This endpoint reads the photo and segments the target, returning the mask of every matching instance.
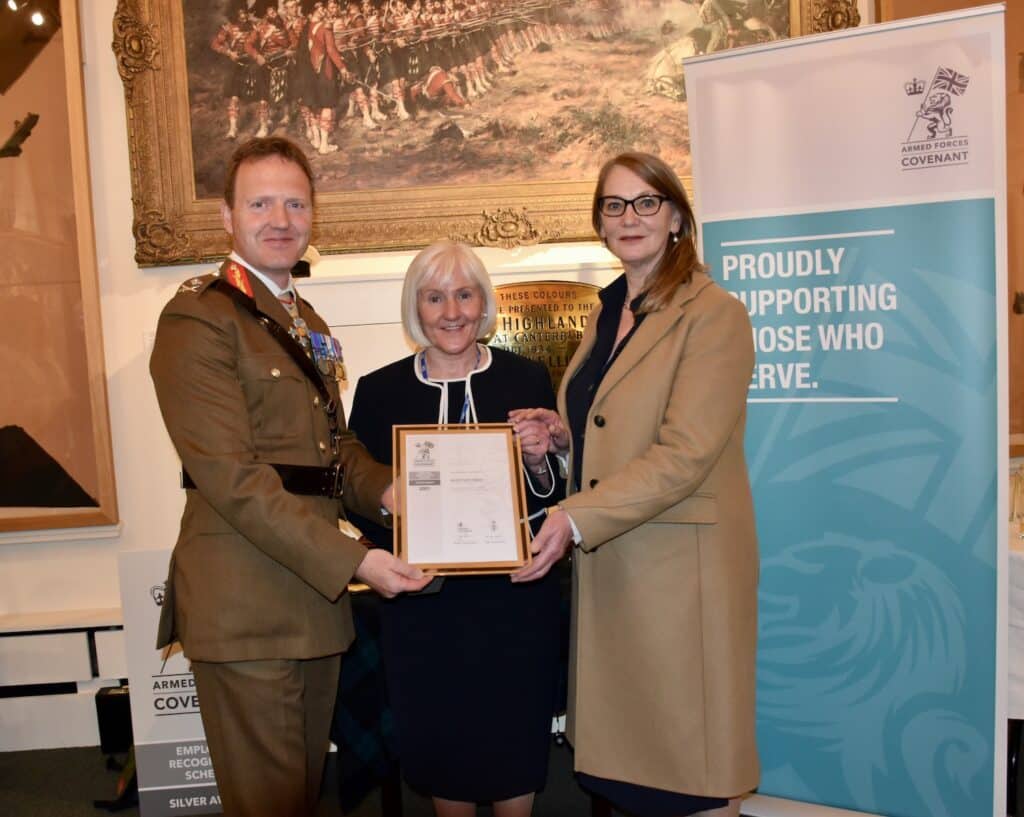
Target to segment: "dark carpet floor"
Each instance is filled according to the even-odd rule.
[[[0,817],[97,817],[113,814],[136,817],[140,814],[137,805],[115,812],[94,807],[94,801],[114,799],[118,780],[118,771],[107,768],[105,758],[98,747],[0,753]],[[535,801],[534,817],[587,817],[591,814],[590,799],[577,785],[572,775],[572,758],[569,748],[552,746],[548,784]],[[324,786],[317,817],[340,817],[334,782],[335,778],[334,754],[328,757]],[[432,817],[433,813],[429,800],[403,786],[402,800],[404,817]],[[350,813],[345,817],[381,817],[380,791],[369,796],[356,811]],[[490,808],[480,807],[478,817],[488,817],[492,813]]]

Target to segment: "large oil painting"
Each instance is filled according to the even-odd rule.
[[[841,0],[285,0],[122,0],[115,24],[115,44],[125,80],[133,158],[138,258],[144,264],[215,258],[227,247],[215,219],[226,161],[239,142],[256,135],[283,134],[303,145],[314,165],[320,206],[317,241],[321,251],[413,248],[444,236],[495,245],[589,238],[587,197],[602,160],[632,147],[659,153],[687,178],[690,167],[683,59],[800,33],[855,24],[855,4]]]

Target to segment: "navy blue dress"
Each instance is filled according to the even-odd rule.
[[[545,785],[563,639],[558,564],[543,580],[513,585],[505,575],[445,577],[439,591],[408,595],[381,602],[382,653],[402,772],[411,787],[425,795],[461,801],[492,802],[540,790]],[[357,385],[349,425],[376,459],[392,464],[392,424],[437,423],[441,391],[418,378],[414,357],[408,357],[362,377]],[[500,349],[491,349],[492,361],[470,376],[472,397],[478,422],[506,422],[509,409],[555,406],[550,377],[541,365]],[[465,381],[448,381],[449,422],[457,422],[464,403]],[[377,546],[392,548],[392,533],[367,520],[352,519]],[[550,497],[526,494],[531,515],[562,499],[564,486],[558,480]]]

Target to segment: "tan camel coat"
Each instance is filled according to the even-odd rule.
[[[747,392],[754,361],[751,327],[744,306],[701,273],[679,288],[666,308],[648,315],[600,382],[587,422],[582,490],[562,502],[582,534],[582,546],[573,550],[574,598],[568,729],[577,769],[593,775],[694,794],[730,797],[757,786],[759,769],[755,738],[755,663],[758,557],[754,516],[743,447]],[[566,416],[565,387],[594,346],[597,318],[595,313],[562,382],[558,409]]]

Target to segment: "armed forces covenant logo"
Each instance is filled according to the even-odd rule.
[[[903,85],[907,97],[923,99],[916,110],[907,138],[900,146],[900,166],[903,171],[967,164],[969,157],[969,137],[955,128],[954,119],[954,97],[960,97],[967,91],[969,80],[968,76],[946,67],[938,67],[926,91],[924,81],[915,78]]]

